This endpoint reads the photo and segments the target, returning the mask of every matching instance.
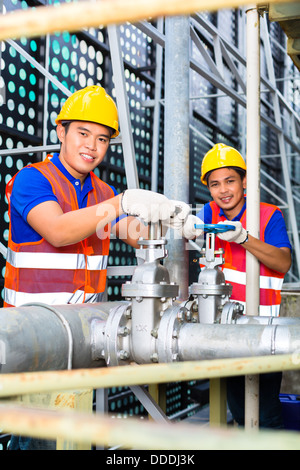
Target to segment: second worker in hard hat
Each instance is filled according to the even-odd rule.
[[[260,263],[260,299],[259,314],[267,316],[278,316],[280,307],[282,282],[285,274],[289,269],[291,264],[291,247],[282,213],[278,207],[267,203],[260,203],[260,240],[247,231],[246,224],[246,211],[252,209],[247,206],[246,193],[246,166],[242,155],[234,148],[219,142],[211,148],[203,158],[201,180],[209,189],[212,201],[206,204],[197,215],[207,224],[225,223],[234,225],[235,230],[218,233],[215,242],[216,249],[223,248],[225,261],[222,267],[226,281],[233,285],[231,301],[237,301],[245,305],[246,297],[246,250],[257,258]],[[260,413],[260,427],[278,427],[282,426],[279,396],[281,374],[273,376],[267,375],[261,376]],[[228,401],[234,417],[239,424],[244,424],[244,388],[241,383],[242,379],[238,377],[228,380]]]

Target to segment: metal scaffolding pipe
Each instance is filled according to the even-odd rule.
[[[161,455],[163,462],[155,452],[150,459],[151,454],[149,452],[149,463],[157,464],[160,460],[164,465],[167,461],[177,467],[181,464],[192,463],[198,465],[200,456],[194,454],[194,450],[230,450],[260,449],[277,450],[299,450],[299,438],[297,433],[274,431],[262,431],[258,434],[249,433],[236,429],[211,429],[184,423],[169,424],[137,419],[115,419],[97,414],[58,412],[40,409],[33,410],[24,407],[6,404],[5,406],[0,406],[0,427],[12,433],[47,439],[54,439],[58,438],[102,446],[118,445],[122,444],[122,448],[146,449],[191,450],[190,460],[184,455],[169,456]],[[106,455],[109,460],[107,464],[112,463],[115,456],[114,451]]]
[[[259,239],[260,237],[260,17],[256,6],[253,6],[246,11],[247,17],[247,183],[247,229],[251,235]],[[254,255],[246,250],[246,313],[249,312],[259,315],[260,294],[259,283],[260,263]],[[248,428],[258,428],[259,424],[259,376],[250,376],[245,378],[245,426]]]
[[[164,193],[171,199],[189,202],[189,121],[190,117],[189,108],[189,67],[190,25],[189,17],[173,17],[165,19],[165,80],[164,135]],[[168,245],[169,258],[165,261],[165,265],[169,271],[171,281],[175,281],[180,287],[179,298],[186,298],[188,294],[188,252],[185,248],[185,239],[176,237],[176,232],[171,231],[170,236],[174,234],[174,239],[169,240]]]
[[[246,160],[247,166],[247,207],[252,209],[247,211],[247,229],[252,236],[260,239],[260,21],[259,14],[255,6],[247,11],[247,156]],[[256,257],[246,250],[246,313],[257,315],[259,314],[259,274],[260,264]]]
[[[55,33],[61,31],[77,31],[85,27],[98,27],[100,24],[104,26],[111,24],[122,24],[128,22],[134,23],[145,18],[154,18],[173,15],[185,15],[196,12],[203,11],[214,11],[220,8],[237,8],[247,4],[247,0],[212,0],[208,2],[205,0],[177,0],[111,0],[107,1],[95,1],[72,3],[68,4],[43,6],[26,10],[21,10],[8,13],[0,16],[0,41],[12,37],[17,39],[23,36],[31,37],[44,35],[46,33]],[[269,0],[268,3],[276,3],[278,0]],[[282,4],[290,0],[279,0]],[[261,0],[258,4],[264,4]]]
[[[274,372],[285,370],[300,370],[299,351],[289,355],[269,356],[207,360],[153,364],[146,364],[137,366],[131,365],[106,368],[69,370],[65,371],[49,371],[18,373],[9,373],[0,375],[0,398],[22,395],[70,390],[107,388],[118,386],[126,386],[150,384],[167,383],[183,381],[209,379],[257,373],[258,369],[261,373]]]

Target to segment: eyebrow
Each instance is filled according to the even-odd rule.
[[[226,177],[223,179],[221,180],[225,181],[232,178],[236,178],[236,175],[231,175],[227,177]],[[220,182],[220,180],[216,179],[218,180],[213,180],[209,181],[209,184],[216,183]]]
[[[109,139],[110,138],[109,131],[107,131],[107,134],[105,133],[98,134],[97,137],[104,137]],[[91,131],[89,129],[82,126],[78,126],[77,130],[78,129],[89,133],[91,133]]]

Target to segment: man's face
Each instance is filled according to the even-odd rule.
[[[228,168],[221,168],[216,170],[215,170],[209,175],[208,182],[208,186],[212,197],[219,207],[222,208],[228,219],[231,219],[238,215],[244,204],[244,190],[246,187],[246,176],[242,180],[239,174],[234,169]]]
[[[96,123],[81,121],[74,121],[70,123],[68,131],[60,124],[57,127],[57,134],[61,143],[60,160],[71,175],[83,182],[88,173],[93,170],[101,163],[105,156],[109,146],[110,140],[110,130],[104,126]]]

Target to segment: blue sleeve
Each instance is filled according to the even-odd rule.
[[[14,182],[12,195],[11,198],[12,203],[15,209],[26,222],[27,216],[30,210],[37,205],[43,202],[50,200],[58,202],[56,197],[53,192],[51,184],[37,169],[30,167],[24,167],[17,175]]]
[[[118,217],[113,221],[111,223],[111,227],[112,227],[116,224],[121,220],[126,217],[128,217],[128,215],[126,214],[124,214]],[[109,185],[112,190],[113,190],[114,194],[114,196],[120,195],[119,194],[117,190],[116,190],[114,186],[110,185]]]
[[[278,210],[276,210],[269,221],[265,230],[265,242],[271,245],[278,247],[287,247],[293,250],[288,236],[284,219],[282,213]]]
[[[113,190],[114,194],[114,196],[117,196],[119,194],[117,190],[116,190],[114,186],[110,185],[109,185],[112,190]]]

